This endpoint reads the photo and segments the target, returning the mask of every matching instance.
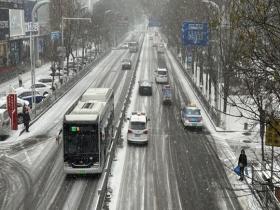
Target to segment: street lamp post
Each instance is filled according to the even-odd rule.
[[[31,79],[32,97],[32,107],[35,111],[36,114],[36,112],[35,107],[36,109],[35,93],[35,70],[33,64],[34,60],[33,55],[33,50],[34,42],[33,44],[34,38],[33,36],[32,38],[32,33],[33,27],[35,20],[34,21],[35,12],[42,6],[50,3],[50,0],[39,0],[34,6],[32,10],[32,18],[30,34],[30,61],[31,75]]]

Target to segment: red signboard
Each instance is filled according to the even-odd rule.
[[[9,115],[11,119],[11,128],[12,130],[16,130],[18,129],[18,125],[17,120],[18,122],[17,115],[17,95],[15,94],[9,94],[7,97],[7,108]]]

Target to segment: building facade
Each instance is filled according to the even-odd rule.
[[[46,41],[49,37],[48,5],[44,8],[37,11],[37,17],[36,19],[37,23],[32,26],[31,22],[32,20],[32,10],[37,1],[21,0],[0,0],[0,71],[12,69],[17,65],[29,63],[30,59],[30,30],[32,30],[33,35],[36,37],[35,42],[36,50],[35,48],[36,56],[37,60],[43,59],[45,53],[44,52],[46,49]]]

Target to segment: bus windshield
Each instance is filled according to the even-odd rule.
[[[99,153],[98,140],[98,128],[97,124],[93,125],[86,125],[80,124],[78,125],[74,124],[65,124],[64,127],[64,153],[70,155],[91,154],[97,154]]]

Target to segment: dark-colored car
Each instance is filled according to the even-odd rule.
[[[152,82],[147,80],[143,80],[139,81],[139,94],[143,96],[151,96],[152,94]]]
[[[24,90],[20,92],[19,92],[17,96],[19,97],[17,98],[20,98],[29,102],[29,105],[32,109],[31,105],[32,107],[32,90]],[[39,103],[43,101],[45,98],[45,96],[40,95],[39,92],[35,91],[35,103]]]
[[[122,62],[122,70],[130,70],[132,65],[131,62],[131,60],[129,59],[123,59]]]

